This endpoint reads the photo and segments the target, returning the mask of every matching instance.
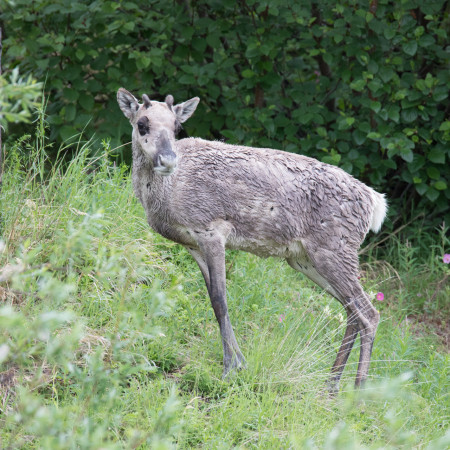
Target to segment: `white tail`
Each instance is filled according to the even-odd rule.
[[[385,219],[387,211],[387,202],[384,195],[377,192],[373,191],[374,195],[374,207],[371,220],[370,228],[373,232],[377,233],[380,229]]]

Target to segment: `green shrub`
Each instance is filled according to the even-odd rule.
[[[29,123],[34,110],[40,106],[37,100],[40,96],[42,88],[42,83],[38,83],[30,76],[25,79],[20,76],[17,66],[11,73],[11,76],[7,79],[0,75],[0,127],[7,129],[9,123]]]
[[[0,437],[0,448],[50,448],[54,449],[133,448],[143,445],[151,448],[170,449],[179,425],[179,401],[174,386],[168,383],[152,389],[145,395],[139,394],[151,381],[158,369],[146,349],[162,336],[157,319],[170,313],[171,296],[179,292],[177,283],[161,271],[161,259],[153,253],[151,240],[142,240],[143,218],[134,217],[136,203],[130,194],[131,186],[124,169],[109,165],[106,151],[101,164],[87,157],[91,150],[85,145],[62,174],[61,161],[56,161],[43,180],[41,167],[48,163],[44,148],[31,148],[30,154],[21,156],[17,148],[9,149],[0,200],[4,224],[0,246]],[[127,411],[130,400],[141,399],[142,404],[133,406],[137,416],[150,404],[152,408],[144,424]],[[125,209],[126,228],[118,218]],[[25,137],[16,147],[24,145]],[[165,293],[160,287],[165,281]]]
[[[436,208],[436,214],[447,209],[450,196],[448,179],[450,122],[448,118],[448,94],[450,87],[447,51],[448,4],[443,0],[428,2],[406,0],[399,2],[350,0],[310,2],[264,1],[131,1],[3,0],[1,20],[5,29],[6,65],[10,68],[19,66],[45,82],[49,99],[48,112],[54,136],[65,141],[86,127],[88,134],[129,141],[129,127],[116,105],[115,92],[121,85],[138,94],[147,93],[158,101],[171,92],[179,102],[197,94],[202,98],[201,107],[187,127],[195,135],[303,153],[337,165],[406,203]]]

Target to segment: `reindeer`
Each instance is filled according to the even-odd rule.
[[[358,250],[369,229],[378,232],[385,218],[387,207],[385,197],[338,168],[305,156],[272,149],[247,147],[196,138],[176,139],[178,129],[194,112],[199,102],[198,96],[174,106],[172,95],[167,96],[165,102],[151,101],[145,93],[141,103],[127,90],[120,88],[117,94],[118,104],[132,126],[132,176],[134,192],[144,208],[150,227],[166,238],[184,246],[197,263],[204,278],[214,312],[219,324],[223,347],[223,377],[246,366],[245,360],[236,340],[228,313],[226,293],[225,248],[238,249],[264,257],[283,257],[290,266],[304,274],[339,301],[347,311],[347,325],[344,337],[331,371],[330,390],[337,392],[342,373],[358,333],[361,340],[360,355],[355,384],[359,387],[367,378],[374,338],[379,321],[379,313],[372,305],[358,279],[359,271]]]

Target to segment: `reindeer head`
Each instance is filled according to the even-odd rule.
[[[175,136],[181,124],[191,116],[197,107],[199,100],[198,96],[183,103],[173,106],[173,97],[169,94],[163,102],[151,101],[145,93],[142,98],[144,103],[139,104],[138,100],[127,90],[120,88],[117,94],[118,103],[123,113],[130,121],[133,128],[132,137],[133,143],[152,163],[154,172],[166,177],[175,170],[177,163],[177,156],[174,150]]]

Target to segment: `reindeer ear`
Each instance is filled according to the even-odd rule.
[[[133,119],[136,113],[139,108],[139,105],[138,101],[130,92],[123,88],[120,88],[117,93],[117,100],[120,108],[124,114],[129,120]]]
[[[179,122],[182,123],[189,119],[194,112],[200,100],[199,97],[195,97],[183,103],[177,105],[172,108],[175,113]]]

